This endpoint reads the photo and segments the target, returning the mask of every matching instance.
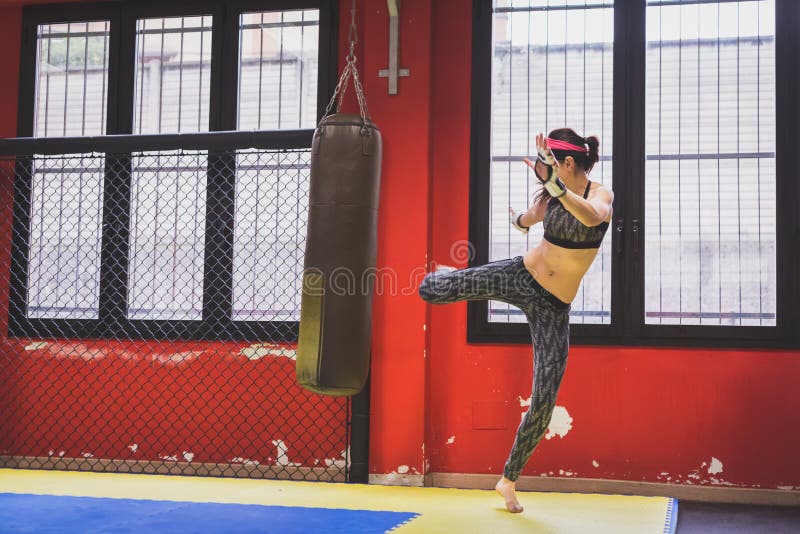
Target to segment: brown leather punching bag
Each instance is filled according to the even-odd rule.
[[[344,91],[340,91],[347,76],[352,74],[362,115],[336,114],[324,116],[315,132],[312,147],[309,216],[308,220],[296,370],[298,383],[308,390],[333,396],[354,395],[363,388],[369,372],[370,358],[372,299],[377,242],[377,224],[382,148],[380,132],[368,117],[361,86],[352,60],[345,68],[331,102],[340,94],[339,109]]]

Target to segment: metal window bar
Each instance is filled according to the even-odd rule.
[[[743,1],[760,1],[758,0],[647,0],[647,6],[659,7],[678,6],[696,5],[707,4],[712,4],[716,5],[728,3],[735,3]]]
[[[593,8],[608,9],[612,9],[614,6],[613,2],[586,2],[582,4],[560,4],[548,2],[548,5],[542,6],[498,6],[496,1],[493,13],[510,13],[525,12],[529,13],[536,12],[546,12],[572,10],[584,10]]]
[[[256,239],[273,236],[303,252],[311,130],[274,134],[232,133],[0,140],[0,194],[14,197],[14,205],[0,211],[0,227],[12,234],[11,277],[8,298],[0,298],[0,314],[9,313],[9,336],[1,340],[0,376],[15,375],[0,395],[0,406],[12,406],[0,423],[0,466],[5,467],[346,481],[351,470],[349,400],[310,394],[294,381],[298,292],[303,256],[274,252],[273,266],[287,265],[278,275],[281,279],[298,278],[291,283],[257,283],[274,274],[261,264],[244,261],[233,252],[242,249],[240,230],[251,215],[242,212],[246,205],[272,215],[257,222]],[[180,274],[182,259],[174,244],[181,239],[196,251],[203,239],[203,288],[192,288],[191,295],[202,299],[202,319],[195,321],[135,320],[126,316],[131,263],[143,210],[150,209],[167,239],[168,261],[151,269],[168,287],[147,298],[165,310],[174,310],[183,293],[170,291],[183,281],[194,283],[193,274]],[[70,235],[87,226],[100,233],[102,244],[92,244],[92,263],[101,270],[97,304],[87,305],[73,299],[61,307],[71,318],[31,317],[28,297],[36,282],[29,268],[32,247],[49,238],[32,230],[31,220],[38,217],[50,230],[58,248],[40,258],[43,266],[62,264],[60,286],[78,290],[77,269],[63,267]],[[158,208],[141,200],[146,189],[137,188],[135,174],[152,171],[163,183]],[[237,291],[245,296],[244,320],[234,320],[232,298]],[[207,203],[198,202],[197,174],[207,183]],[[252,197],[258,184],[279,191],[276,195]],[[31,397],[59,399],[53,405],[25,401]],[[49,190],[36,185],[39,174],[53,181]],[[63,209],[71,203],[87,210],[74,215]],[[273,254],[262,242],[258,254]],[[81,316],[88,308],[95,315],[91,320]],[[94,195],[103,198],[99,213]],[[170,204],[179,208],[165,213]]]

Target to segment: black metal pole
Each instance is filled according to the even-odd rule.
[[[313,130],[286,130],[278,132],[260,132],[234,131],[182,134],[108,135],[104,136],[43,138],[22,138],[0,139],[0,156],[39,155],[58,155],[97,152],[119,153],[161,150],[227,150],[233,148],[262,148],[274,150],[289,149],[308,149],[311,145]]]
[[[370,376],[368,376],[366,383],[361,392],[351,398],[350,454],[351,460],[349,482],[362,483],[368,483],[369,471],[369,420],[370,398]]]

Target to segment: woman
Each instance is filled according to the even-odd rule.
[[[613,193],[601,185],[590,181],[587,176],[599,158],[597,137],[582,138],[570,128],[553,130],[546,140],[540,132],[536,139],[538,158],[535,164],[526,158],[525,163],[533,169],[543,186],[528,210],[518,214],[511,209],[511,225],[525,234],[532,225],[544,222],[544,239],[523,256],[459,270],[442,268],[426,276],[419,289],[420,296],[432,304],[443,304],[466,300],[497,300],[521,308],[528,320],[534,348],[534,381],[530,407],[521,422],[501,479],[496,486],[510,512],[517,513],[523,510],[515,495],[515,483],[528,459],[547,429],[555,404],[557,392],[565,369],[569,342],[569,310],[583,277],[595,258],[612,216]]]

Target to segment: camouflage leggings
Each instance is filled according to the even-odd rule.
[[[522,256],[455,271],[431,273],[426,276],[419,289],[419,294],[424,300],[433,304],[444,304],[467,300],[497,300],[520,308],[527,318],[535,351],[534,358],[534,377],[531,404],[519,425],[514,443],[504,468],[504,476],[512,481],[517,479],[535,448],[545,433],[555,407],[556,397],[566,366],[569,338],[569,305],[561,301],[540,286],[525,267]]]

